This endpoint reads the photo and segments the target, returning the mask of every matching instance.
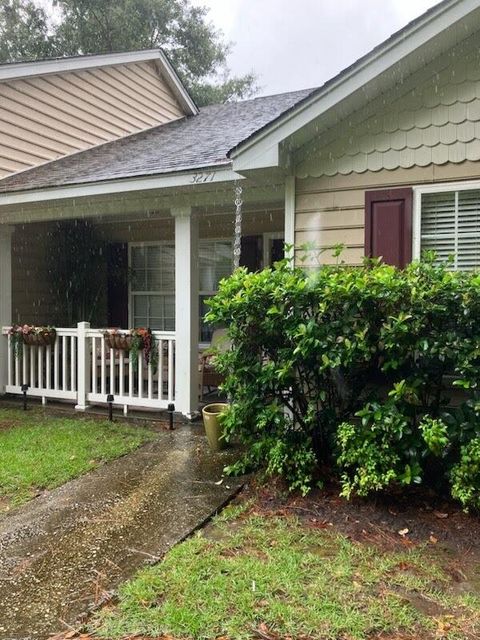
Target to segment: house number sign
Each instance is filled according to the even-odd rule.
[[[215,172],[201,172],[193,174],[192,178],[191,183],[196,184],[201,184],[206,183],[213,182],[215,174]]]

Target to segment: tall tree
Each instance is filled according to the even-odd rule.
[[[7,62],[49,57],[55,54],[55,48],[52,35],[49,26],[49,19],[44,9],[30,0],[0,0],[0,62]]]
[[[161,47],[168,55],[189,90],[200,105],[248,97],[256,91],[256,83],[253,73],[236,78],[230,75],[225,61],[231,46],[224,41],[222,33],[214,28],[207,18],[208,8],[191,5],[191,0],[45,0],[40,4],[41,0],[0,0],[0,61],[35,59],[52,55],[61,56],[113,52]],[[54,9],[56,19],[51,18]]]

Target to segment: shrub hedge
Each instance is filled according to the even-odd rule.
[[[435,263],[433,255],[402,270],[370,260],[361,267],[327,266],[309,271],[280,262],[273,268],[252,274],[241,268],[221,283],[218,294],[209,302],[208,322],[227,326],[233,349],[217,356],[217,366],[226,377],[224,386],[232,405],[225,418],[226,438],[238,437],[246,446],[245,456],[228,471],[233,473],[263,466],[268,474],[285,476],[290,488],[306,492],[328,474],[337,473],[345,496],[381,491],[391,484],[406,485],[425,482],[440,490],[450,487],[452,495],[468,507],[480,508],[480,274],[452,271]]]

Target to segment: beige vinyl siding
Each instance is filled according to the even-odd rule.
[[[334,263],[337,259],[333,257],[331,248],[337,244],[345,244],[345,249],[339,259],[348,264],[360,264],[364,255],[364,212],[365,194],[366,190],[383,189],[462,180],[480,179],[480,162],[466,162],[459,164],[448,164],[439,166],[417,167],[392,171],[387,170],[358,174],[315,177],[296,180],[295,244],[297,251],[297,260],[303,260],[306,254],[301,245],[308,244],[306,265]]]
[[[182,117],[184,113],[175,96],[158,72],[154,61],[109,66],[95,69],[39,76],[0,83],[0,178],[4,176],[104,142]]]
[[[299,261],[305,257],[302,245],[312,247],[307,254],[309,264],[335,263],[331,248],[337,244],[346,245],[340,259],[349,264],[360,264],[364,255],[364,221],[365,191],[476,178],[480,178],[480,61],[479,36],[475,34],[444,54],[412,76],[401,78],[394,88],[370,101],[349,116],[339,120],[341,108],[318,124],[320,133],[297,152],[294,159],[296,168],[296,199],[295,242]]]

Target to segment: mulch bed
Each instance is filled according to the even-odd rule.
[[[467,514],[453,501],[444,499],[433,493],[420,489],[387,494],[367,499],[354,498],[349,501],[339,497],[339,486],[333,485],[325,489],[312,491],[307,497],[289,494],[277,486],[249,487],[237,499],[252,499],[251,511],[266,517],[277,515],[295,515],[308,527],[324,529],[329,528],[353,541],[371,545],[384,550],[390,550],[426,545],[440,562],[446,574],[450,577],[453,590],[458,593],[480,592],[480,518],[478,514]],[[407,635],[381,635],[370,640],[417,640]],[[441,613],[423,611],[428,604],[420,598],[411,604],[427,615],[437,616]]]
[[[480,554],[480,516],[465,513],[458,504],[421,489],[392,493],[366,499],[354,498],[349,501],[339,497],[339,487],[335,485],[313,491],[305,497],[289,494],[277,485],[262,487],[249,486],[237,500],[251,498],[255,500],[253,509],[265,515],[295,514],[309,526],[321,528],[331,527],[353,540],[374,543],[383,547],[424,543],[438,544],[457,555]]]

